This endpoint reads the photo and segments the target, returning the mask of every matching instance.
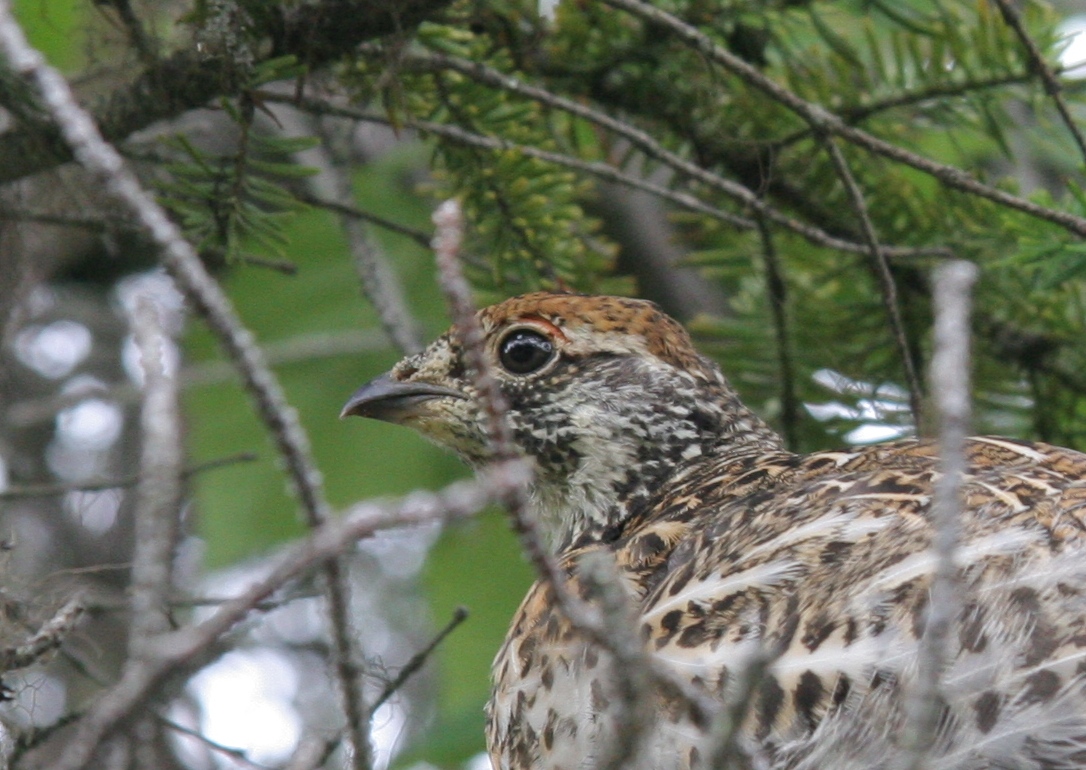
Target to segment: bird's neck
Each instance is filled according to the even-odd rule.
[[[617,538],[630,518],[655,509],[683,479],[709,466],[725,469],[739,460],[784,453],[782,440],[768,425],[741,403],[732,389],[722,380],[702,386],[693,396],[677,392],[663,398],[633,399],[624,403],[621,398],[605,403],[586,401],[572,414],[576,438],[570,442],[570,461],[558,469],[541,462],[533,497],[537,520],[557,552],[592,542]]]

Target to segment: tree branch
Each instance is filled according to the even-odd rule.
[[[426,56],[406,54],[402,59],[403,64],[426,71],[448,70],[457,72],[481,83],[529,98],[543,105],[563,111],[588,121],[625,139],[648,157],[705,186],[718,191],[760,216],[805,238],[816,245],[856,252],[866,249],[863,244],[850,243],[794,218],[778,208],[767,203],[764,198],[740,183],[725,178],[669,150],[651,135],[628,122],[615,118],[587,105],[532,85],[480,63],[442,54],[432,53]],[[895,256],[917,256],[921,254],[936,256],[949,256],[945,249],[893,249]],[[733,215],[730,224],[745,230],[755,229],[758,225],[754,220],[745,218],[740,220]]]
[[[651,24],[668,30],[689,46],[771,99],[794,112],[818,132],[836,136],[867,151],[914,168],[936,179],[950,188],[989,200],[1000,205],[1057,225],[1077,235],[1086,236],[1086,219],[1070,213],[1048,208],[982,183],[962,169],[935,161],[907,150],[850,125],[818,104],[807,101],[768,77],[755,67],[717,44],[702,32],[678,18],[641,0],[602,0],[607,4],[626,11]]]
[[[922,422],[922,390],[916,364],[913,359],[901,314],[896,284],[873,223],[869,215],[863,192],[855,180],[843,154],[832,137],[827,137],[824,144],[860,223],[877,276],[889,326],[900,356],[906,384],[909,394],[909,403],[914,425],[918,431]]]
[[[1062,85],[1053,71],[1045,61],[1043,55],[1025,28],[1020,15],[1016,8],[1007,0],[993,0],[999,9],[1005,22],[1016,34],[1026,51],[1031,67],[1040,78],[1046,92],[1053,101],[1060,117],[1070,133],[1086,163],[1086,139],[1076,123],[1062,95]]]
[[[259,97],[267,102],[288,102],[317,114],[333,115],[386,125],[404,125],[465,145],[493,151],[514,151],[619,184],[645,191],[689,210],[704,214],[742,230],[751,230],[758,227],[753,220],[707,204],[693,194],[673,190],[626,173],[606,163],[582,160],[571,156],[472,132],[453,125],[405,118],[398,124],[388,117],[318,99],[306,98],[294,100],[269,92],[260,92]],[[838,238],[818,228],[798,221],[770,207],[766,212],[769,218],[818,245],[851,253],[867,253],[868,245]],[[946,257],[949,253],[945,248],[937,247],[910,248],[906,247],[885,247],[884,251],[889,257],[908,258],[927,256]]]
[[[359,43],[382,36],[405,32],[444,9],[452,0],[323,0],[272,8],[257,17],[255,35],[264,39],[268,53],[264,60],[293,55],[311,72],[351,55]],[[187,48],[150,66],[131,82],[100,100],[92,109],[94,120],[106,141],[117,142],[145,127],[204,106],[216,97],[235,94],[238,85],[231,73],[236,72],[236,64],[227,53],[203,52]],[[0,136],[0,185],[52,168],[73,159],[71,151],[51,120],[24,121],[24,125]]]

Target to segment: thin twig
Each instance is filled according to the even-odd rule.
[[[792,348],[788,324],[787,301],[787,288],[772,233],[766,225],[763,218],[759,217],[758,222],[766,273],[766,283],[775,335],[779,370],[781,409],[780,422],[787,447],[792,451],[798,451],[798,434],[799,404],[795,390],[795,375],[792,357]]]
[[[328,611],[333,639],[332,656],[346,721],[346,731],[352,748],[351,757],[354,770],[369,770],[373,765],[372,746],[370,742],[370,712],[365,702],[363,686],[362,668],[356,661],[355,645],[357,638],[350,621],[350,602],[349,587],[338,560],[334,559],[324,563],[323,568],[324,587],[328,601]]]
[[[312,459],[308,439],[294,411],[251,335],[242,325],[225,294],[208,273],[192,246],[187,242],[174,222],[141,186],[120,155],[104,139],[86,111],[78,105],[65,79],[29,44],[5,1],[0,4],[0,48],[14,70],[32,80],[67,145],[81,164],[105,182],[106,189],[134,215],[157,246],[164,265],[215,334],[244,379],[260,415],[276,440],[309,526],[318,527],[329,518],[329,506],[324,497],[321,478]],[[324,566],[335,661],[355,757],[366,755],[368,743],[361,688],[351,657],[353,633],[350,627],[348,590],[337,561],[328,561]],[[88,763],[104,733],[93,720],[83,722],[76,733],[82,738],[69,744],[60,762],[73,770]],[[122,682],[149,684],[156,679],[153,670],[133,670]]]
[[[884,251],[868,211],[864,195],[852,174],[846,159],[835,141],[830,137],[826,137],[825,145],[838,175],[844,186],[861,226],[862,232],[868,244],[869,251],[878,281],[889,324],[902,364],[914,426],[919,430],[921,424],[923,391],[902,318],[896,284]]]
[[[283,770],[317,770],[323,767],[333,752],[340,745],[337,738],[322,738],[315,736],[303,736],[290,759],[283,768]]]
[[[635,189],[641,190],[695,212],[701,213],[742,230],[751,230],[757,226],[754,220],[711,206],[692,194],[674,190],[626,173],[607,163],[588,161],[495,137],[477,134],[458,127],[441,123],[406,118],[396,124],[388,116],[312,98],[290,99],[279,94],[262,91],[259,95],[263,100],[288,102],[304,110],[385,125],[405,126],[458,143],[492,151],[516,152]],[[868,246],[832,236],[816,227],[791,219],[775,209],[766,209],[767,216],[784,227],[795,232],[814,244],[851,253],[865,253]],[[886,256],[898,258],[945,257],[950,253],[943,247],[885,247]],[[766,204],[759,202],[752,205],[766,208]]]
[[[375,711],[381,706],[394,694],[401,689],[409,678],[419,671],[436,649],[448,636],[468,618],[470,612],[464,607],[457,607],[451,619],[435,636],[428,645],[411,657],[392,680],[388,682],[371,706],[371,710]]]
[[[641,750],[653,736],[653,725],[657,713],[649,655],[639,635],[630,631],[639,627],[636,609],[624,587],[612,554],[601,552],[588,552],[577,563],[577,573],[599,613],[602,630],[612,642],[608,649],[612,654],[611,681],[619,697],[613,701],[614,732],[608,744],[599,748],[595,765],[599,770],[620,770],[630,764],[636,765]]]
[[[139,473],[128,476],[90,481],[49,484],[19,485],[0,491],[0,501],[39,497],[49,497],[62,495],[72,492],[91,492],[133,487],[137,485],[141,477]],[[259,458],[255,453],[245,452],[223,458],[219,458],[184,469],[180,472],[183,479],[197,474],[235,464],[255,461]]]
[[[419,325],[409,310],[402,286],[387,257],[363,218],[343,212],[338,215],[362,290],[377,314],[382,326],[395,346],[404,354],[414,354],[423,348],[419,333]],[[326,153],[317,153],[324,162],[320,164],[321,172],[329,177],[338,203],[346,209],[354,204],[354,195],[350,177],[344,166],[346,160],[323,157]]]
[[[269,767],[255,762],[248,757],[245,751],[224,745],[210,739],[198,731],[176,722],[160,713],[153,713],[154,720],[166,728],[182,733],[202,743],[213,751],[229,756],[235,762],[239,761],[259,770],[274,770]],[[109,687],[109,682],[91,670],[83,659],[63,649],[61,654],[66,662],[77,672],[102,689]],[[47,737],[40,731],[34,734],[32,741],[22,742],[20,753],[27,751]],[[69,713],[65,718],[73,721],[83,715],[79,711]],[[97,611],[99,606],[91,603],[86,609],[91,612]]]
[[[739,742],[742,725],[758,695],[758,690],[768,673],[771,666],[785,651],[784,645],[761,646],[745,661],[740,661],[735,664],[734,678],[728,691],[724,707],[711,727],[712,740],[709,749],[707,767],[713,770],[737,770],[743,767],[742,760],[747,758],[746,752]]]
[[[290,260],[274,258],[239,251],[227,256],[226,249],[208,248],[202,253],[207,256],[219,258],[223,261],[227,261],[270,270],[289,276],[298,275],[298,265]]]
[[[0,672],[5,672],[25,668],[39,661],[42,657],[61,646],[84,612],[85,608],[82,599],[75,598],[70,600],[35,632],[19,645],[0,649]]]
[[[115,9],[120,20],[129,37],[131,43],[144,65],[153,65],[157,59],[157,45],[155,40],[148,35],[129,0],[108,0],[107,2],[95,4],[109,6]]]
[[[194,739],[200,742],[213,751],[227,756],[234,762],[239,762],[258,770],[276,770],[270,766],[258,763],[251,759],[244,750],[219,743],[205,736],[201,732],[157,714],[153,716],[160,724],[169,729]]]
[[[559,153],[551,152],[529,145],[522,145],[499,138],[477,134],[458,127],[430,121],[407,119],[397,125],[403,125],[462,144],[493,151],[513,151],[617,183],[645,191],[694,211],[705,214],[740,229],[751,229],[754,225],[750,219],[711,206],[689,194],[675,191],[622,172],[618,169],[605,163],[585,161]],[[394,125],[392,120],[385,116],[317,99],[307,98],[296,103],[301,108],[324,114],[335,115],[383,125]]]
[[[869,152],[909,166],[931,176],[947,186],[1057,225],[1080,236],[1086,236],[1086,219],[1070,213],[1048,208],[982,183],[961,168],[940,163],[902,148],[848,124],[838,116],[816,103],[808,102],[770,78],[754,66],[728,51],[699,30],[673,15],[640,0],[602,0],[607,4],[626,11],[652,24],[670,31],[686,44],[740,79],[798,115],[819,133],[837,136]]]
[[[125,672],[119,681],[100,695],[73,729],[62,756],[41,759],[46,765],[30,761],[25,767],[47,767],[51,770],[78,770],[86,766],[100,741],[153,694],[171,672],[200,656],[250,613],[254,607],[266,600],[288,582],[341,555],[359,540],[383,529],[429,523],[445,523],[469,517],[488,505],[505,498],[515,488],[524,487],[529,477],[528,468],[522,461],[489,466],[473,480],[457,482],[436,493],[416,492],[400,501],[391,503],[361,503],[315,529],[304,539],[284,549],[269,561],[271,566],[266,575],[236,597],[226,602],[210,617],[198,624],[155,637],[153,653],[145,665]]]
[[[182,461],[181,436],[177,382],[165,369],[166,337],[152,299],[139,295],[130,322],[141,358],[144,396],[140,415],[142,432],[141,477],[137,490],[131,581],[131,608],[128,646],[130,658],[143,659],[148,642],[156,635],[169,629],[170,623],[166,602],[171,589],[174,555],[179,529]]]
[[[361,209],[356,206],[334,201],[326,200],[303,190],[295,194],[297,199],[311,206],[329,211],[338,215],[360,219],[411,239],[416,243],[428,249],[430,248],[431,238],[427,233]]]
[[[940,422],[940,472],[935,484],[932,514],[934,533],[932,547],[935,564],[925,629],[919,646],[917,679],[906,705],[906,725],[902,743],[906,750],[903,765],[910,770],[918,770],[926,766],[940,714],[940,679],[947,660],[947,647],[961,603],[955,557],[958,543],[964,478],[968,470],[964,449],[970,416],[970,332],[971,290],[977,276],[976,266],[966,261],[953,261],[936,270],[933,301],[935,314],[934,347],[930,373],[933,393]]]
[[[916,91],[908,91],[892,96],[853,106],[845,106],[840,109],[840,115],[845,122],[852,124],[860,123],[880,113],[901,107],[921,105],[925,102],[950,97],[959,97],[983,90],[1028,82],[1032,76],[1027,73],[1014,73],[979,79],[968,79],[958,83],[930,84]],[[779,151],[806,138],[810,138],[815,132],[808,127],[768,143],[767,148],[770,152]]]
[[[507,403],[485,352],[486,347],[484,334],[477,318],[469,287],[460,270],[459,253],[463,238],[463,221],[459,203],[454,198],[441,203],[432,216],[436,229],[433,243],[440,283],[451,311],[457,334],[462,345],[472,379],[487,419],[487,429],[493,455],[497,459],[509,459],[517,455],[511,429],[506,419]]]
[[[617,673],[615,683],[624,694],[626,723],[619,719],[619,739],[614,747],[614,763],[608,762],[605,767],[618,768],[638,746],[630,737],[643,734],[648,718],[640,710],[642,702],[648,703],[647,686],[639,687],[637,676],[651,676],[651,667],[634,624],[614,619],[614,614],[628,615],[614,598],[612,592],[595,585],[601,600],[590,605],[579,600],[569,589],[566,578],[545,546],[527,506],[526,489],[519,489],[503,500],[522,548],[535,568],[541,582],[549,588],[557,605],[572,625],[612,654]],[[456,200],[447,200],[438,207],[433,216],[436,227],[434,246],[441,286],[446,295],[469,371],[486,416],[488,437],[495,458],[508,460],[517,454],[512,432],[506,417],[507,403],[486,353],[485,339],[471,300],[470,289],[460,269],[459,251],[463,236],[461,211]],[[591,583],[595,572],[590,568],[584,579]]]
[[[1071,134],[1085,163],[1086,161],[1086,138],[1078,127],[1062,95],[1062,85],[1052,69],[1048,65],[1038,47],[1025,28],[1020,15],[1015,7],[1007,0],[991,0],[997,5],[1006,24],[1015,32],[1027,53],[1031,67],[1041,79],[1046,93],[1053,100],[1061,119]]]

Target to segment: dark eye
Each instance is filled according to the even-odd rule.
[[[528,374],[539,370],[552,360],[554,353],[554,346],[551,340],[541,333],[526,329],[517,329],[508,334],[499,344],[499,358],[502,366],[511,373],[521,375]]]

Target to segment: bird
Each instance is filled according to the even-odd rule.
[[[526,512],[543,535],[571,594],[590,604],[599,596],[581,569],[589,558],[606,558],[629,609],[629,632],[654,673],[647,709],[631,732],[628,679],[638,670],[570,620],[544,578],[530,588],[492,665],[492,695],[487,706],[487,747],[494,770],[579,770],[595,767],[678,770],[719,766],[798,770],[867,770],[908,766],[909,694],[915,691],[934,575],[932,503],[940,463],[937,445],[923,438],[801,454],[788,451],[778,433],[746,406],[716,364],[697,352],[685,328],[651,302],[630,298],[536,291],[478,310],[482,354],[506,402],[505,415],[515,449],[534,468]],[[1048,444],[981,435],[965,441],[952,625],[944,642],[933,733],[922,738],[923,766],[937,770],[1086,768],[1086,455]],[[455,328],[352,394],[342,413],[407,425],[479,468],[494,460],[486,405],[460,332]],[[730,730],[719,715],[733,714]]]

